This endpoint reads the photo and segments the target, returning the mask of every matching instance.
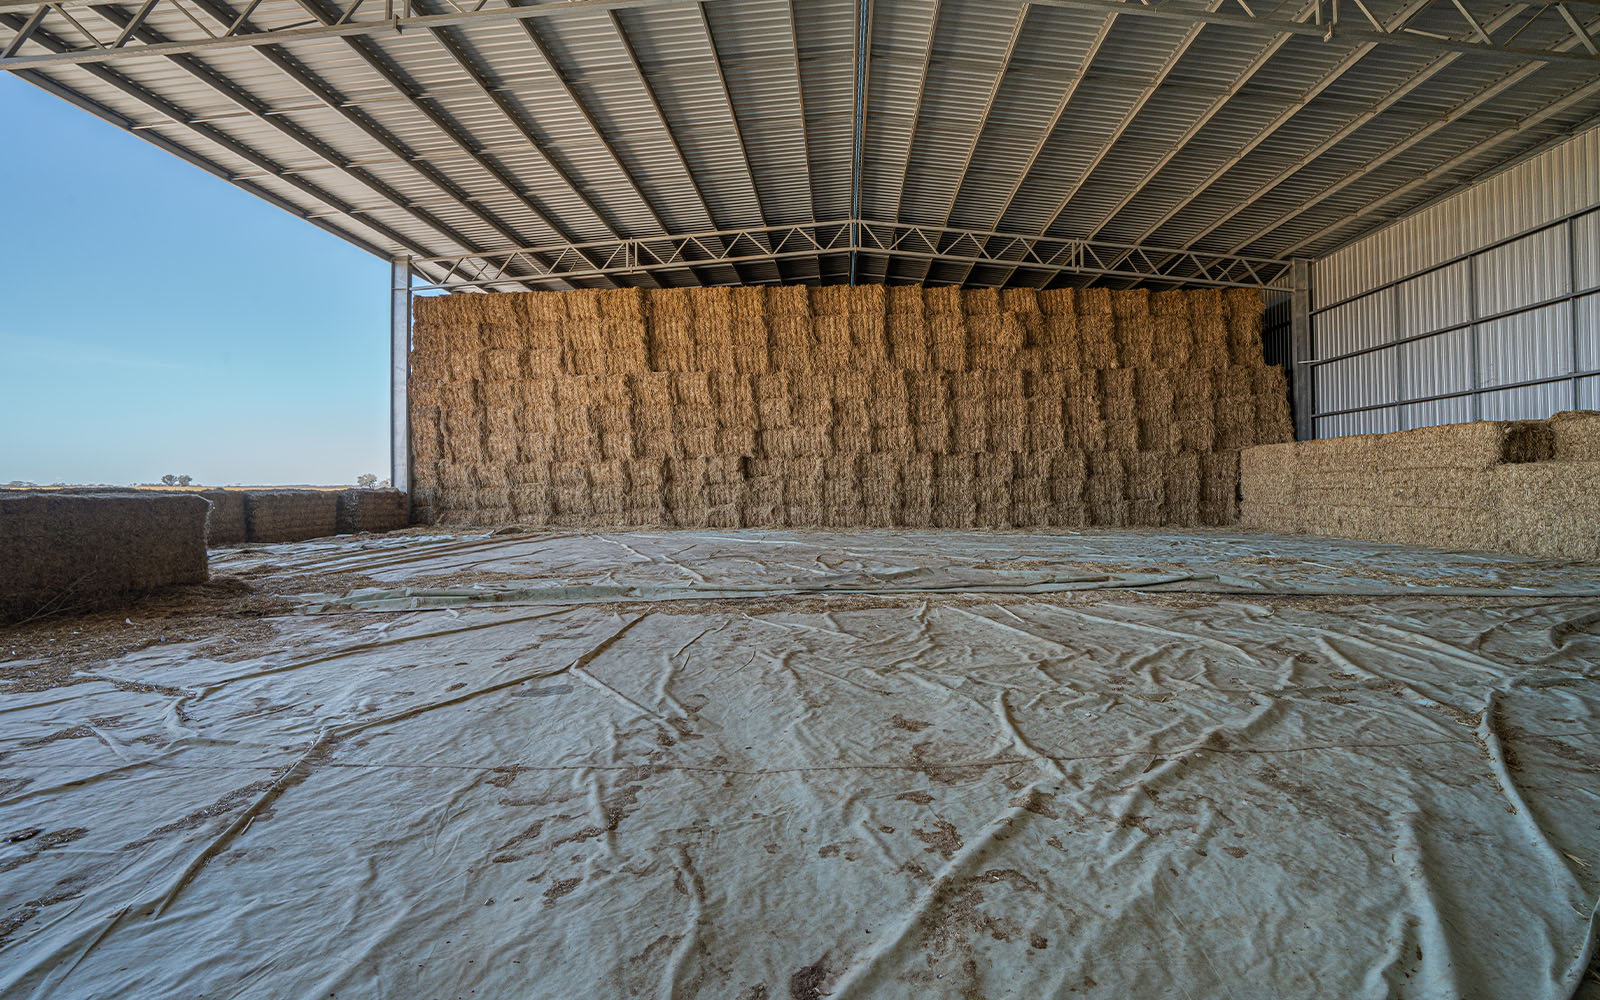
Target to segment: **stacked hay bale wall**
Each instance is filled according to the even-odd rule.
[[[0,496],[0,613],[0,623],[12,623],[43,615],[90,610],[114,605],[171,584],[204,582],[208,577],[205,535],[208,504],[198,496],[145,493],[79,495],[60,493],[13,493]]]
[[[1430,427],[1382,435],[1361,435],[1245,449],[1241,456],[1241,523],[1256,530],[1323,535],[1447,549],[1497,550],[1535,556],[1600,559],[1600,412],[1568,412],[1546,421],[1481,422]]]
[[[864,286],[591,291],[450,296],[417,300],[410,394],[415,520],[463,524],[525,523],[566,526],[882,526],[987,527],[1225,525],[1236,520],[1239,449],[1292,438],[1283,373],[1262,360],[1262,300],[1253,292],[1046,291]]]

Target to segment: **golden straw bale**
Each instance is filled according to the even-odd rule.
[[[694,371],[698,360],[695,338],[697,329],[689,319],[666,319],[652,315],[647,334],[649,368],[654,371],[675,373]]]
[[[992,288],[963,289],[961,296],[962,312],[969,318],[977,316],[991,316],[999,314],[1001,310],[998,291]]]
[[[1156,526],[1167,523],[1166,473],[1167,469],[1166,455],[1146,452],[1135,452],[1124,456],[1125,474],[1125,492],[1129,502],[1128,524],[1142,526]]]
[[[789,402],[792,424],[799,426],[827,427],[831,423],[833,406],[832,402],[833,382],[830,373],[806,374],[795,374],[789,380]]]
[[[1190,308],[1190,328],[1192,339],[1190,362],[1193,366],[1203,368],[1223,368],[1231,362],[1228,332],[1221,293],[1213,289],[1190,291],[1188,297]]]
[[[996,452],[1014,452],[1023,450],[1026,438],[1026,403],[1018,390],[1017,392],[996,392],[990,395],[987,401],[985,418],[988,446],[988,450]]]
[[[930,527],[932,523],[932,512],[934,492],[933,461],[931,456],[923,454],[912,454],[900,456],[900,475],[902,494],[902,523],[909,527]]]
[[[908,424],[890,425],[874,424],[871,429],[870,450],[877,453],[892,454],[902,454],[916,451],[916,437],[912,426]]]
[[[1036,462],[1047,463],[1047,478],[1048,498],[1054,502],[1078,502],[1084,500],[1088,473],[1087,453],[1078,449],[1069,448],[1054,452],[1041,454]]]
[[[598,318],[607,323],[628,326],[641,327],[646,321],[647,312],[644,291],[638,288],[605,289],[598,293]]]
[[[779,286],[763,286],[763,313],[769,320],[773,318],[794,319],[808,322],[812,313],[810,302],[810,289],[803,285]]]
[[[1305,532],[1303,510],[1295,505],[1275,504],[1252,500],[1247,497],[1239,503],[1239,525],[1252,531],[1269,533],[1290,534]]]
[[[808,312],[800,315],[777,315],[768,319],[769,347],[769,366],[770,370],[798,373],[807,373],[819,368],[819,350],[814,322]]]
[[[971,368],[978,370],[1011,370],[1015,368],[1024,343],[1024,329],[1014,315],[992,313],[967,316],[966,323],[968,346],[967,354]]]
[[[999,307],[1001,311],[1016,314],[1020,317],[1042,314],[1038,291],[1031,288],[1009,288],[998,291]]]
[[[1113,368],[1119,365],[1115,339],[1115,321],[1109,290],[1101,288],[1079,289],[1076,299],[1076,319],[1080,365],[1085,368]]]
[[[912,317],[920,320],[924,312],[924,289],[918,285],[904,285],[902,286],[891,286],[886,289],[886,299],[887,309],[891,316]]]
[[[1501,464],[1546,461],[1554,456],[1555,440],[1549,421],[1481,421],[1472,423],[1434,426],[1381,435],[1376,440],[1376,460],[1378,469],[1439,468],[1486,468]]]
[[[1228,332],[1229,361],[1236,365],[1260,365],[1264,358],[1262,339],[1262,330],[1265,302],[1261,292],[1248,289],[1233,289],[1222,294]]]
[[[847,316],[850,310],[850,301],[852,290],[848,285],[817,286],[811,290],[811,311],[816,317],[831,316]]]
[[[1299,501],[1298,491],[1303,477],[1314,480],[1314,476],[1300,470],[1300,447],[1292,442],[1251,447],[1240,451],[1240,495],[1242,500],[1268,505],[1294,505]]]
[[[708,373],[707,386],[711,403],[720,424],[740,426],[753,429],[757,423],[758,413],[754,392],[753,378],[748,375],[725,371]]]
[[[443,413],[442,438],[442,450],[444,459],[449,462],[474,465],[482,462],[485,458],[482,446],[481,430],[476,412],[447,410]]]
[[[1107,449],[1111,438],[1109,426],[1102,414],[1101,400],[1098,395],[1069,389],[1064,408],[1067,444],[1087,452],[1103,451]]]
[[[924,287],[923,292],[924,309],[925,313],[961,314],[963,310],[963,292],[958,286],[941,286],[939,287]]]
[[[927,322],[920,310],[916,312],[904,311],[892,311],[887,319],[886,336],[888,341],[889,361],[896,369],[907,371],[926,371],[930,365],[929,332]]]
[[[1192,452],[1178,452],[1163,456],[1163,475],[1167,522],[1178,526],[1192,527],[1200,524],[1199,511],[1201,496],[1201,469],[1200,456]]]
[[[513,518],[522,523],[541,525],[548,523],[552,513],[550,487],[546,481],[533,483],[516,484],[509,487],[509,504]]]
[[[633,443],[636,454],[642,457],[662,458],[671,450],[672,423],[671,374],[650,372],[626,376]]]
[[[769,367],[769,333],[766,323],[758,317],[753,319],[735,319],[731,331],[733,371],[745,374],[757,374],[766,372]],[[748,300],[735,298],[736,306]],[[756,289],[740,289],[744,291],[756,291]]]
[[[1088,524],[1097,527],[1125,527],[1129,525],[1129,505],[1127,501],[1115,500],[1113,501],[1090,501],[1085,504]]]
[[[1111,452],[1091,452],[1086,454],[1087,472],[1084,496],[1091,503],[1120,502],[1126,500],[1126,472],[1123,455]]]
[[[1255,425],[1255,441],[1259,443],[1274,443],[1292,441],[1294,437],[1292,416],[1289,408],[1287,379],[1283,369],[1275,365],[1258,365],[1253,370],[1253,377]]]
[[[753,383],[753,396],[756,409],[756,417],[759,428],[788,426],[792,421],[790,374],[774,372],[755,376]]]
[[[947,410],[948,377],[939,372],[908,372],[904,376],[910,421],[914,424],[945,422]]]
[[[693,329],[694,347],[694,370],[704,372],[735,370],[732,322],[725,308],[720,316],[696,316]],[[712,292],[718,289],[704,289]]]
[[[927,324],[930,344],[930,365],[933,370],[948,372],[963,372],[968,370],[967,337],[964,321],[959,314],[939,312],[931,314]]]
[[[988,447],[988,409],[982,373],[956,373],[951,379],[949,407],[952,451],[979,453]]]
[[[1144,288],[1113,292],[1111,300],[1114,322],[1114,337],[1117,347],[1118,364],[1123,367],[1150,366],[1153,362],[1154,340],[1154,327],[1149,308],[1149,293]]]
[[[1586,410],[1572,410],[1555,413],[1549,420],[1551,435],[1551,459],[1557,461],[1571,461],[1600,462],[1600,411]]]
[[[1559,460],[1499,466],[1488,473],[1498,500],[1494,533],[1489,536],[1498,547],[1532,557],[1589,560],[1600,559],[1600,462]],[[1571,447],[1575,434],[1584,432],[1583,418],[1562,414],[1561,444]],[[1589,438],[1580,436],[1575,443],[1582,445]],[[1476,547],[1486,547],[1490,543],[1479,541]]]
[[[815,355],[812,360],[812,368],[822,371],[833,371],[851,363],[852,351],[849,314],[845,313],[819,313],[814,320],[815,342]]]
[[[652,324],[659,321],[679,323],[689,323],[693,318],[688,289],[671,288],[646,290],[644,294],[646,321]]]
[[[447,384],[467,385],[481,377],[482,369],[480,351],[453,351],[443,355],[440,367],[443,371],[443,382]]]
[[[852,311],[850,318],[851,353],[849,357],[852,363],[864,367],[877,367],[887,365],[889,361],[889,341],[887,331],[887,315],[881,311],[873,312]]]
[[[408,416],[410,445],[412,458],[416,462],[434,462],[443,456],[442,418],[438,407],[421,407],[413,405]]]
[[[1036,299],[1041,312],[1048,316],[1070,316],[1075,315],[1077,308],[1075,290],[1070,288],[1038,290]]]
[[[975,459],[971,454],[933,456],[933,500],[930,519],[935,527],[950,528],[971,528],[976,520],[976,498],[974,489]]]
[[[764,318],[766,297],[762,286],[744,286],[731,289],[729,295],[729,304],[730,314],[736,325],[751,324],[761,324]]]
[[[1039,350],[1038,367],[1049,371],[1062,372],[1079,370],[1081,360],[1076,315],[1069,313],[1047,313],[1039,328],[1038,335]]]
[[[869,420],[876,427],[902,427],[909,426],[911,418],[908,387],[906,378],[900,371],[881,369],[866,373],[866,388]]]

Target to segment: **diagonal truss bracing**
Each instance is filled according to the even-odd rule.
[[[574,244],[552,244],[493,253],[412,259],[413,268],[436,276],[417,290],[462,290],[503,285],[510,275],[535,275],[554,280],[632,275],[645,270],[671,271],[757,260],[783,260],[851,255],[975,266],[989,263],[1037,274],[1091,275],[1181,285],[1289,290],[1289,261],[1116,243],[883,222],[842,220]]]

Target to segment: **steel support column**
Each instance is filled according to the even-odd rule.
[[[396,258],[391,261],[390,417],[391,485],[406,492],[408,515],[411,502],[411,457],[409,443],[408,402],[409,364],[412,300],[411,284],[412,270],[409,258]]]
[[[1311,325],[1310,280],[1310,261],[1297,257],[1291,264],[1292,295],[1291,310],[1291,358],[1290,377],[1292,396],[1295,440],[1310,440],[1316,435],[1312,417],[1315,412],[1312,381],[1313,338]]]

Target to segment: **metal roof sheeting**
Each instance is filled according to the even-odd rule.
[[[21,70],[20,74],[383,255],[435,256],[847,219],[1101,240],[1267,257],[1323,255],[1600,116],[1596,63],[1523,60],[1316,38],[1233,23],[1201,23],[1018,0],[641,0],[615,4],[547,3],[561,14],[489,20]],[[584,277],[584,285],[843,280],[852,273],[842,254],[750,261],[685,271]],[[1388,238],[1397,253],[1363,253],[1369,264],[1332,267],[1320,291],[1338,298],[1385,277],[1359,268],[1415,268],[1431,254],[1457,254],[1478,234],[1430,232],[1421,220]],[[1006,266],[863,255],[857,279],[1036,285],[1075,279]],[[134,36],[144,43],[199,42],[247,10],[243,0],[195,0],[182,8],[158,2]],[[1530,6],[1472,3],[1473,14],[1494,33],[1526,45],[1565,46],[1560,22]],[[1461,19],[1446,2],[1376,0],[1367,5],[1377,20],[1459,37]],[[256,30],[332,23],[344,8],[322,0],[261,0],[249,15]],[[136,8],[100,4],[70,8],[107,45]],[[1600,132],[1564,153],[1563,169],[1600,177]],[[1312,0],[1286,0],[1256,13],[1308,22]],[[76,44],[42,29],[18,50],[35,55]],[[1536,183],[1523,194],[1471,193],[1485,207],[1552,195]],[[416,16],[467,10],[447,0],[410,0]],[[1218,1],[1170,0],[1164,9],[1217,13]],[[3,0],[0,23],[16,28],[23,0]],[[857,88],[863,85],[860,165],[855,157]],[[1493,224],[1513,232],[1526,211]],[[1499,208],[1472,217],[1501,220]]]

